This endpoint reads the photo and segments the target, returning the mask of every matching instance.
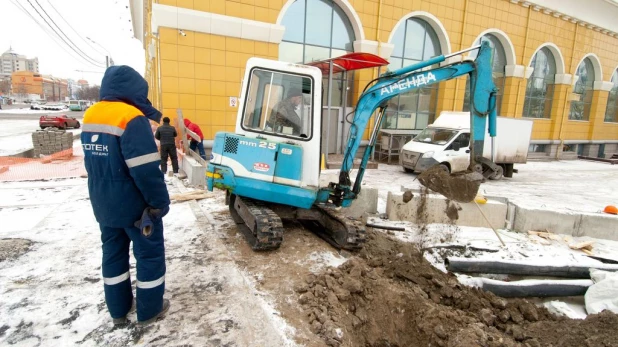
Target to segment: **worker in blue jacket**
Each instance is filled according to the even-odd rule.
[[[91,203],[97,221],[100,225],[103,255],[102,266],[106,304],[115,325],[128,323],[127,316],[135,301],[138,323],[147,324],[163,316],[170,306],[169,301],[163,299],[166,272],[162,218],[169,210],[170,201],[163,174],[159,169],[160,158],[149,121],[159,122],[162,114],[153,107],[147,97],[149,85],[135,70],[127,66],[111,66],[104,74],[100,91],[100,101],[88,109],[84,115],[81,139],[88,178],[88,185]],[[133,241],[133,252],[137,263],[136,302],[133,298],[129,268],[129,243]]]

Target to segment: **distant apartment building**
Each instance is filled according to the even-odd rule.
[[[64,101],[69,95],[68,81],[65,79],[57,78],[50,75],[43,75],[28,71],[16,71],[12,73],[12,91],[18,100],[27,100],[25,99],[52,101]]]
[[[37,57],[29,59],[24,55],[20,55],[13,51],[10,47],[9,50],[3,53],[0,57],[0,78],[7,77],[11,76],[12,73],[18,71],[30,71],[35,73],[39,73],[39,63]]]
[[[77,85],[78,84],[80,88],[88,88],[89,86],[89,84],[87,80],[81,79],[77,81]]]

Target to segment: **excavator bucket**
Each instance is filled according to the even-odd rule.
[[[484,180],[483,175],[477,172],[469,172],[454,174],[452,175],[438,166],[434,166],[420,174],[418,177],[419,181],[426,187],[441,194],[451,200],[462,202],[472,202],[477,195],[481,184]]]

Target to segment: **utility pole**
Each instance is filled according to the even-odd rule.
[[[109,56],[106,56],[106,68],[109,68],[110,64],[109,65],[110,61]]]

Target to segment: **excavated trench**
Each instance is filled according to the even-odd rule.
[[[618,316],[608,312],[589,316],[584,320],[574,320],[554,316],[544,309],[522,299],[504,299],[478,289],[462,286],[453,274],[446,274],[436,269],[423,258],[416,245],[390,239],[388,235],[369,230],[367,244],[361,252],[338,268],[329,268],[317,275],[309,275],[296,290],[299,294],[299,302],[312,331],[320,336],[327,345],[332,346],[590,346],[618,346]]]

